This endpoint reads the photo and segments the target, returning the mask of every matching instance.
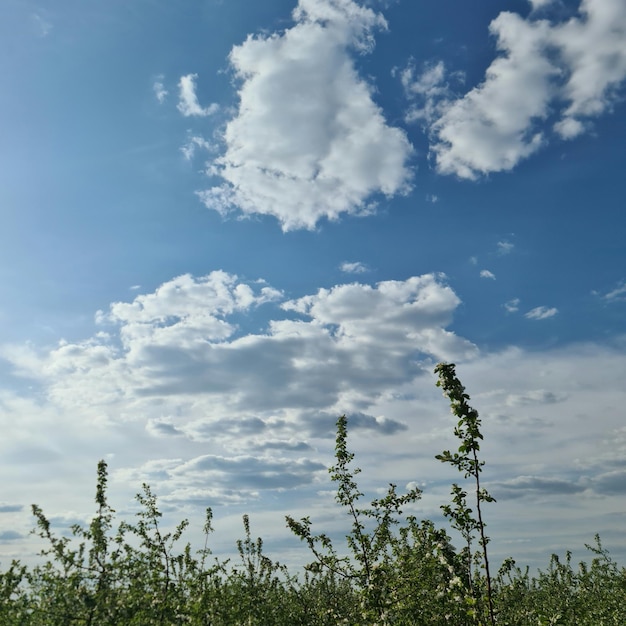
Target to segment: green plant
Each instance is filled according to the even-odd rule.
[[[456,595],[447,592],[461,582],[457,574],[457,557],[446,533],[428,521],[418,522],[414,516],[402,517],[402,508],[419,500],[422,492],[416,487],[403,495],[398,495],[395,484],[390,484],[384,497],[372,501],[369,507],[358,506],[362,494],[355,479],[361,470],[351,466],[354,456],[347,448],[347,417],[342,415],[338,420],[335,451],[335,463],[329,470],[333,482],[337,485],[336,500],[351,520],[351,528],[346,537],[348,554],[340,557],[327,534],[313,534],[309,516],[297,521],[287,516],[287,523],[292,532],[308,545],[316,560],[307,569],[316,572],[325,571],[350,583],[360,598],[359,614],[352,616],[350,623],[377,624],[414,624],[419,615],[420,623],[454,623],[461,626]]]
[[[453,434],[462,442],[454,454],[447,450],[435,457],[439,460],[455,467],[467,478],[473,478],[475,487],[476,518],[467,503],[467,494],[456,482],[452,488],[452,505],[442,505],[444,514],[461,534],[466,542],[466,551],[465,558],[469,587],[475,598],[469,598],[470,605],[479,593],[473,588],[472,565],[472,540],[478,531],[485,576],[488,617],[492,626],[496,623],[494,611],[492,587],[487,546],[489,539],[485,533],[486,524],[483,519],[482,502],[492,502],[496,500],[480,485],[480,474],[485,463],[477,458],[483,436],[480,431],[480,419],[477,411],[468,405],[469,396],[455,373],[455,364],[439,363],[434,370],[438,377],[437,386],[442,388],[444,395],[449,399],[452,413],[459,419]]]

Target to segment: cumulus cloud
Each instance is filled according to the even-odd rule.
[[[285,300],[280,292],[262,283],[248,284],[225,272],[216,271],[199,279],[186,274],[167,282],[152,293],[138,295],[130,302],[116,302],[98,316],[99,323],[108,330],[78,343],[63,342],[43,356],[26,347],[6,347],[2,352],[18,373],[43,383],[48,398],[67,410],[91,404],[98,418],[115,421],[136,411],[147,422],[146,430],[155,438],[180,438],[202,441],[265,435],[265,431],[281,431],[286,438],[307,429],[302,416],[312,409],[330,414],[352,412],[363,427],[390,433],[399,426],[380,417],[366,419],[364,410],[386,391],[421,375],[420,359],[463,359],[475,356],[476,346],[446,329],[460,300],[441,276],[427,275],[372,285],[356,283],[338,286],[292,300]],[[279,305],[282,309],[262,333],[243,333],[236,320],[259,307]],[[176,416],[185,410],[190,412],[184,420]]]
[[[206,107],[202,107],[199,102],[196,92],[196,84],[197,74],[188,74],[180,78],[179,85],[179,102],[177,106],[178,110],[186,117],[195,116],[204,117],[212,115],[219,109],[219,105],[213,103]]]
[[[496,280],[496,277],[491,271],[487,270],[481,270],[480,275],[481,278],[485,278],[493,280]]]
[[[561,114],[560,124],[568,121],[576,122],[597,116],[609,109],[614,101],[615,91],[623,82],[626,75],[626,48],[624,44],[624,35],[626,31],[626,6],[618,0],[582,0],[580,8],[581,16],[570,20],[552,30],[550,43],[556,45],[561,52],[563,61],[568,72],[561,94],[569,105]]]
[[[341,285],[330,289],[320,289],[318,293],[283,304],[283,308],[308,315],[319,324],[334,326],[333,336],[340,345],[356,342],[365,350],[371,351],[371,362],[389,363],[392,355],[406,353],[406,342],[432,354],[438,353],[437,358],[448,359],[452,353],[470,355],[475,351],[470,343],[443,329],[451,320],[451,313],[460,302],[453,290],[441,284],[435,275],[429,274],[401,281],[383,281],[374,287],[360,284]]]
[[[550,318],[558,314],[558,309],[553,307],[550,308],[545,306],[539,306],[532,309],[525,314],[525,317],[528,319],[541,320]]]
[[[276,216],[284,230],[303,228],[313,229],[321,218],[336,219],[342,214],[366,214],[374,210],[377,195],[391,196],[407,192],[411,175],[407,164],[412,148],[404,132],[387,124],[380,109],[372,100],[372,87],[358,75],[350,52],[366,53],[373,45],[373,33],[387,26],[381,15],[350,0],[301,0],[293,13],[295,24],[281,33],[248,37],[244,43],[232,49],[229,60],[236,77],[240,82],[238,111],[226,126],[223,137],[224,151],[207,173],[221,179],[221,183],[198,194],[206,206],[223,213],[236,209],[244,215],[263,214]]]
[[[551,78],[558,72],[542,54],[548,26],[545,22],[527,22],[514,13],[502,13],[490,24],[490,31],[497,39],[497,47],[503,54],[488,67],[485,81],[462,98],[450,103],[443,114],[434,121],[431,128],[434,140],[431,148],[435,158],[437,170],[444,174],[455,174],[460,177],[474,179],[480,174],[511,169],[520,160],[536,151],[544,141],[543,134],[534,128],[533,122],[546,116],[548,104],[552,96]]]
[[[545,19],[543,9],[549,10],[549,2],[532,0],[534,11],[526,18],[511,12],[501,12],[490,24],[489,31],[494,38],[499,54],[487,69],[484,81],[459,98],[452,97],[445,87],[444,66],[439,62],[417,77],[403,75],[406,90],[418,95],[426,102],[419,109],[412,103],[408,116],[428,121],[431,138],[431,150],[438,171],[443,174],[453,174],[462,178],[473,179],[492,172],[507,171],[538,150],[552,138],[572,139],[588,131],[594,118],[610,110],[626,77],[626,49],[624,45],[624,33],[626,29],[626,6],[618,0],[582,0],[577,15],[563,21]]]

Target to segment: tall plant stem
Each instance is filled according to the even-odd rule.
[[[447,450],[436,456],[437,459],[451,464],[464,473],[465,478],[474,477],[476,488],[476,504],[478,520],[474,520],[471,515],[471,510],[464,503],[464,494],[455,484],[454,489],[455,499],[460,509],[454,512],[448,505],[443,507],[447,516],[451,517],[458,527],[466,532],[471,538],[471,531],[479,530],[486,578],[488,611],[490,623],[495,626],[495,618],[487,546],[489,539],[486,535],[481,506],[481,502],[491,502],[495,499],[480,486],[480,473],[485,461],[479,461],[477,453],[480,449],[480,440],[484,439],[480,431],[480,420],[477,411],[468,405],[469,395],[465,393],[465,388],[457,377],[454,364],[439,363],[434,370],[439,377],[437,384],[443,391],[445,396],[449,399],[452,412],[459,420],[454,432],[461,443],[457,452],[453,454]]]
[[[495,626],[495,616],[493,604],[493,597],[487,546],[488,540],[485,534],[485,525],[482,518],[481,502],[484,494],[481,490],[479,472],[475,472],[476,492],[476,502],[479,532],[481,537],[480,542],[482,548],[486,579],[487,591],[487,597],[490,620],[491,624]],[[475,464],[478,464],[478,460],[476,450],[473,450],[473,456]]]

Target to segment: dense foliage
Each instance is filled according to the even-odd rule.
[[[466,545],[457,551],[446,531],[401,511],[405,505],[418,501],[422,493],[416,488],[401,496],[392,483],[385,496],[363,507],[352,456],[347,447],[348,423],[344,416],[338,419],[334,466],[329,470],[336,487],[336,500],[352,521],[346,549],[337,550],[326,533],[314,533],[310,518],[287,518],[287,526],[307,545],[314,559],[298,576],[264,554],[262,540],[252,538],[248,516],[243,517],[244,538],[237,542],[239,558],[236,562],[215,560],[207,547],[194,554],[189,544],[180,546],[187,520],[169,533],[162,530],[157,498],[145,483],[137,499],[141,507],[134,524],[123,521],[114,529],[114,512],[107,500],[107,464],[102,460],[98,465],[96,495],[97,511],[88,528],[73,526],[73,539],[55,536],[43,511],[34,504],[35,531],[46,543],[42,563],[30,569],[16,561],[0,574],[0,622],[3,626],[134,625],[288,625],[479,625],[483,624],[528,625],[623,626],[626,622],[626,570],[617,566],[596,538],[590,563],[573,566],[569,552],[562,561],[554,554],[547,569],[532,577],[509,558],[495,575],[490,574],[482,504],[495,501],[480,485],[480,423],[477,412],[468,405],[469,398],[455,373],[454,365],[442,364],[437,367],[440,385],[459,421],[454,432],[461,442],[457,452],[445,451],[436,457],[458,468],[474,491],[472,510],[464,486],[452,485],[452,504],[442,507],[452,526],[458,530]],[[212,528],[212,512],[208,508],[204,530],[208,541]]]

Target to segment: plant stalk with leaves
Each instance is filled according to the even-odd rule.
[[[459,420],[453,433],[461,442],[457,452],[453,453],[447,450],[435,457],[440,461],[451,464],[464,474],[465,478],[473,478],[475,483],[476,505],[476,519],[472,514],[472,509],[467,506],[466,493],[455,483],[452,489],[454,507],[447,505],[442,506],[445,515],[461,533],[467,543],[468,553],[468,581],[472,589],[471,562],[471,542],[476,530],[480,536],[479,543],[481,547],[486,580],[487,601],[489,618],[491,625],[496,624],[493,603],[493,597],[487,547],[490,538],[486,535],[481,506],[482,502],[492,502],[496,500],[480,485],[480,474],[485,463],[477,458],[483,436],[480,431],[480,421],[478,412],[467,403],[471,396],[465,393],[465,388],[455,374],[455,364],[439,363],[434,370],[438,377],[437,386],[442,388],[444,395],[449,399],[452,412]]]
[[[352,521],[351,530],[346,539],[353,558],[338,556],[329,537],[325,534],[313,535],[311,531],[311,521],[307,516],[298,521],[288,516],[287,525],[300,539],[306,542],[316,558],[316,562],[308,568],[312,571],[326,570],[354,584],[361,590],[363,597],[363,616],[375,619],[380,624],[386,624],[389,607],[392,600],[389,595],[389,586],[386,582],[392,569],[391,562],[395,541],[394,529],[402,513],[401,506],[418,501],[422,493],[417,487],[402,495],[396,494],[396,485],[390,484],[385,497],[372,501],[369,508],[360,507],[357,502],[363,495],[359,488],[355,478],[362,470],[351,466],[354,456],[347,447],[347,418],[344,414],[337,421],[337,430],[335,452],[336,464],[329,468],[332,482],[337,484],[336,501],[343,507]],[[373,520],[374,524],[367,524],[368,520]]]

